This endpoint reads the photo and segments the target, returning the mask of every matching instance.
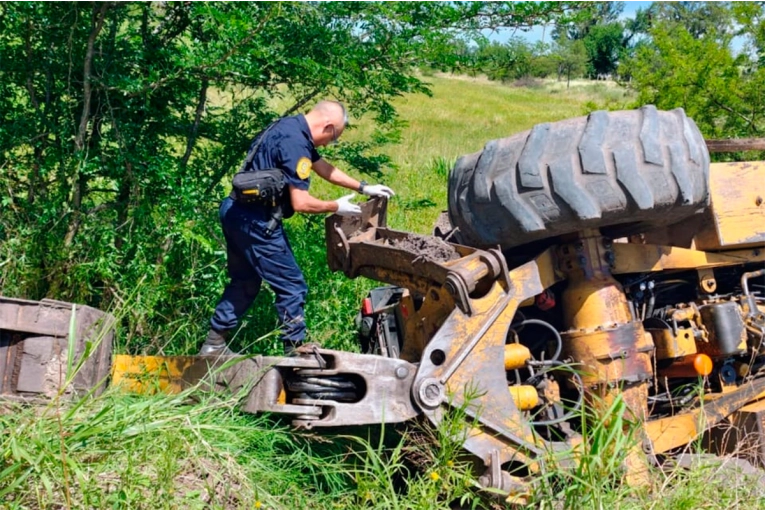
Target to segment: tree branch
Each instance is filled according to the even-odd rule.
[[[91,85],[92,77],[92,64],[95,40],[103,27],[106,16],[106,13],[110,6],[110,2],[105,2],[100,5],[100,10],[96,11],[97,5],[93,6],[92,28],[88,39],[86,53],[83,68],[83,107],[77,132],[75,139],[75,149],[78,153],[84,149],[84,142],[86,134],[88,121],[90,114],[90,106],[92,95]]]
[[[257,27],[253,28],[248,36],[239,41],[233,46],[222,56],[214,62],[186,69],[180,69],[176,72],[149,84],[136,91],[125,95],[130,98],[137,97],[149,91],[153,91],[159,88],[183,75],[202,73],[208,70],[218,66],[227,60],[232,56],[243,46],[249,43],[262,30],[266,23],[270,20],[270,16],[266,16]],[[122,90],[111,86],[108,90],[123,92]]]
[[[315,90],[305,95],[300,99],[291,107],[285,111],[282,115],[284,117],[288,116],[292,114],[300,108],[306,104],[320,93],[320,89],[315,89]]]
[[[203,78],[201,85],[193,124],[190,129],[187,139],[187,143],[185,152],[181,160],[181,168],[186,168],[192,152],[198,138],[198,131],[202,116],[204,112],[207,96],[207,91],[209,86],[209,82],[207,78]]]
[[[94,51],[95,41],[103,26],[110,3],[104,2],[97,11],[98,5],[94,4],[91,24],[92,28],[88,39],[85,58],[83,66],[83,107],[75,139],[75,152],[80,153],[84,150],[92,96],[91,84],[92,76],[92,63]],[[80,214],[83,193],[86,182],[84,175],[80,172],[79,163],[75,174],[73,184],[72,209],[73,213],[71,222],[64,240],[64,247],[70,247],[82,221]]]
[[[711,101],[717,106],[722,109],[739,118],[748,124],[755,135],[759,135],[760,133],[756,127],[753,120],[748,118],[743,114],[722,103],[712,96],[710,96]]]

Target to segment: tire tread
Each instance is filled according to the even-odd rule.
[[[537,125],[525,132],[487,143],[483,151],[460,158],[449,177],[449,220],[457,230],[458,242],[480,247],[499,245],[507,249],[587,228],[599,228],[617,232],[620,226],[635,225],[650,227],[674,223],[700,211],[708,204],[709,155],[701,133],[681,108],[670,111],[659,111],[651,104],[637,110],[592,112],[588,116]]]

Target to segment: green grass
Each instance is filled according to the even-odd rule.
[[[0,429],[4,430],[2,445],[4,456],[0,481],[0,508],[254,508],[257,501],[275,508],[297,508],[309,506],[313,495],[305,487],[334,486],[341,500],[349,490],[349,482],[330,455],[323,455],[321,464],[314,460],[310,444],[263,416],[244,415],[236,411],[238,399],[217,400],[210,398],[195,404],[188,403],[188,395],[143,397],[128,396],[112,391],[103,396],[88,402],[73,412],[68,406],[52,407],[39,411],[10,405],[0,420]],[[321,491],[315,495],[322,501]]]
[[[5,401],[0,408],[0,509],[55,508],[205,509],[254,508],[292,509],[297,508],[368,508],[415,509],[444,508],[453,500],[481,503],[472,490],[473,482],[467,474],[467,465],[456,460],[458,448],[453,436],[434,435],[432,440],[418,445],[390,429],[362,428],[323,436],[293,431],[284,421],[265,415],[248,415],[238,410],[247,393],[235,395],[209,394],[195,387],[177,395],[135,396],[110,388],[102,396],[71,401],[57,399],[43,408]],[[449,421],[442,429],[455,428],[461,422]],[[431,433],[428,427],[418,429],[420,434]],[[418,469],[424,462],[428,469]]]
[[[267,416],[246,415],[238,411],[242,396],[215,396],[192,390],[178,395],[132,396],[111,389],[98,398],[71,402],[57,401],[43,408],[6,402],[0,410],[0,509],[77,508],[163,509],[296,508],[337,509],[353,508],[406,509],[501,508],[491,498],[480,498],[468,463],[460,457],[459,442],[465,433],[461,409],[448,413],[438,428],[415,424],[399,431],[361,428],[331,435],[295,433],[286,423]],[[765,498],[761,483],[730,468],[707,462],[691,470],[651,471],[651,486],[633,489],[623,483],[625,454],[636,442],[633,434],[625,430],[624,407],[619,400],[598,420],[582,414],[589,422],[584,444],[577,454],[580,464],[575,468],[562,468],[561,454],[548,459],[533,489],[531,508],[636,509],[762,508]]]
[[[130,396],[111,389],[98,398],[70,401],[58,400],[46,407],[0,403],[0,509],[87,508],[149,509],[309,508],[322,509],[375,508],[397,509],[502,508],[496,501],[479,497],[469,464],[460,456],[459,439],[464,432],[460,409],[448,415],[437,429],[419,423],[403,428],[338,430],[332,435],[294,432],[286,419],[240,413],[241,395],[216,396],[190,391],[180,395]],[[598,105],[607,106],[629,100],[622,91],[597,84],[575,84],[568,90],[554,83],[528,89],[474,80],[430,77],[434,97],[406,96],[395,102],[406,125],[401,134],[401,144],[387,149],[394,163],[382,179],[399,194],[391,203],[390,226],[427,234],[439,212],[446,208],[446,182],[449,170],[458,156],[477,151],[489,140],[521,132],[536,124],[585,114]],[[636,442],[634,433],[625,433],[624,409],[616,403],[606,419],[591,419],[577,469],[566,470],[552,457],[535,485],[532,503],[535,508],[620,508],[629,509],[762,508],[765,504],[759,484],[713,467],[652,473],[652,486],[633,490],[622,483],[624,452]],[[322,252],[322,217],[293,219],[290,227],[304,234],[293,241],[299,261],[312,285],[307,311],[312,339],[336,347],[353,349],[353,320],[359,297],[373,282],[328,275]],[[269,333],[275,325],[267,291],[248,320],[269,320],[261,329]],[[346,138],[359,141],[370,135],[371,127],[363,118]],[[317,182],[316,193],[325,198],[338,197],[338,192]],[[126,314],[141,289],[134,289],[124,305]],[[273,335],[261,340],[279,348]],[[76,371],[78,359],[68,363]]]

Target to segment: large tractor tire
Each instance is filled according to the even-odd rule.
[[[486,143],[483,151],[461,157],[449,175],[448,214],[456,242],[477,247],[501,246],[504,250],[584,229],[600,228],[605,235],[617,236],[674,223],[703,210],[708,204],[709,154],[702,136],[694,122],[680,109],[661,111],[650,105],[636,110],[611,112],[597,111],[585,117],[537,125],[529,131]]]

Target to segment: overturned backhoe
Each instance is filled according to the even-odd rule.
[[[387,229],[385,200],[370,200],[359,218],[328,217],[326,227],[329,267],[352,278],[363,276],[388,284],[369,293],[359,316],[361,353],[340,352],[308,344],[289,357],[258,356],[242,360],[217,374],[217,383],[232,388],[250,388],[243,410],[291,415],[294,427],[313,430],[348,425],[399,423],[421,416],[437,424],[451,408],[458,408],[470,419],[463,449],[478,460],[480,484],[510,495],[522,495],[550,453],[571,451],[582,440],[578,428],[584,406],[594,413],[620,398],[633,421],[643,422],[640,448],[629,455],[629,476],[638,482],[646,459],[675,450],[702,436],[708,449],[725,454],[745,440],[750,461],[765,467],[765,289],[765,162],[710,164],[708,148],[694,123],[680,109],[667,112],[648,106],[635,111],[595,112],[586,117],[537,126],[527,132],[488,143],[482,151],[459,159],[449,178],[449,208],[430,237]],[[177,388],[203,380],[212,368],[231,361],[196,358],[115,357],[112,383],[141,388],[137,374],[163,370],[167,387]]]

